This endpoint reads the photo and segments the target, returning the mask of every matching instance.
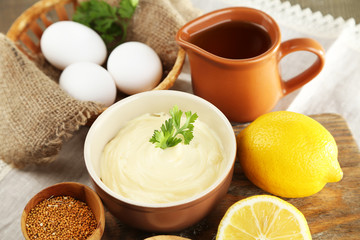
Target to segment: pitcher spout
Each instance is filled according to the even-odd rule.
[[[176,40],[179,46],[181,46],[186,52],[190,50],[197,52],[198,51],[197,46],[191,43],[191,35],[185,31],[181,31],[183,30],[181,29],[177,32],[176,39]]]

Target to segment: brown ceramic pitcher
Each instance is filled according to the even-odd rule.
[[[270,16],[263,12],[255,9],[242,7],[232,7],[211,12],[185,24],[177,33],[176,40],[181,47],[185,49],[188,55],[191,69],[192,87],[195,94],[209,101],[219,108],[231,121],[242,122],[248,122],[267,112],[271,111],[280,98],[301,87],[315,77],[321,70],[324,64],[324,51],[321,45],[314,40],[305,38],[293,39],[281,43],[281,35],[278,25]],[[282,79],[279,70],[279,62],[286,55],[296,51],[308,51],[316,55],[317,59],[310,67],[298,75],[286,81]],[[260,37],[260,42],[265,39],[266,34],[269,39],[269,45],[259,52],[252,52],[253,55],[245,55],[238,58],[231,55],[235,52],[238,47],[243,51],[251,49],[257,40],[242,41],[242,36],[252,35],[250,25],[250,30],[245,27],[245,34],[240,34],[239,43],[234,43],[237,30],[232,31],[230,26],[224,33],[220,31],[223,25],[229,24],[229,22],[239,24],[249,24],[261,29],[265,33],[264,37]],[[234,37],[230,37],[231,41],[216,43],[217,38],[226,35],[226,31],[231,31]],[[220,32],[206,33],[218,27]],[[213,42],[212,50],[210,42]]]

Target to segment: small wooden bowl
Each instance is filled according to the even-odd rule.
[[[103,234],[105,225],[105,217],[104,208],[102,203],[98,195],[92,189],[85,185],[79,183],[73,182],[64,182],[62,183],[56,184],[45,189],[44,189],[38,193],[28,202],[23,211],[21,219],[21,229],[25,239],[29,240],[25,224],[27,216],[33,207],[43,200],[51,197],[60,196],[70,196],[75,198],[86,203],[90,208],[95,216],[97,222],[97,226],[92,235],[86,240],[100,240]]]
[[[14,22],[7,33],[7,37],[15,42],[20,49],[32,60],[41,55],[40,40],[44,30],[54,22],[62,20],[70,20],[78,4],[76,0],[41,0],[22,13]],[[185,60],[185,52],[181,47],[178,52],[177,57],[172,69],[164,69],[164,73],[168,72],[164,79],[152,90],[166,90],[172,87],[174,83],[181,71]]]

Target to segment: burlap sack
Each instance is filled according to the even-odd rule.
[[[6,162],[12,164],[17,167],[21,167],[31,163],[43,163],[53,161],[59,150],[64,140],[68,139],[80,126],[85,124],[87,120],[90,116],[98,113],[101,109],[96,103],[78,101],[70,97],[63,91],[59,87],[57,83],[52,80],[46,75],[16,47],[12,41],[0,33],[0,144],[0,158]]]
[[[126,41],[139,41],[144,43],[153,48],[158,54],[166,71],[171,69],[175,62],[179,48],[175,40],[175,36],[179,28],[189,21],[197,17],[203,13],[192,6],[190,0],[139,0],[139,2],[135,12],[129,24],[127,32],[127,37]],[[113,6],[117,6],[121,0],[104,0]],[[78,0],[78,2],[88,1],[86,0]]]
[[[202,13],[193,7],[189,0],[140,0],[139,4],[131,21],[129,27],[127,34],[127,40],[129,41],[133,40],[142,42],[152,47],[157,52],[163,63],[165,69],[170,69],[175,62],[177,54],[179,48],[175,40],[175,36],[179,28],[185,24],[188,21],[200,15]]]
[[[31,164],[49,163],[55,159],[64,141],[70,138],[78,128],[86,123],[88,119],[100,113],[102,106],[92,102],[84,102],[73,99],[60,89],[57,82],[60,72],[49,65],[41,56],[37,56],[37,60],[33,62],[18,49],[12,41],[0,33],[0,159],[17,167],[21,167]],[[193,9],[189,1],[171,0],[140,0],[138,6],[128,29],[128,36],[127,40],[140,41],[149,45],[157,52],[162,60],[165,70],[171,68],[175,62],[178,50],[175,40],[175,35],[178,29],[187,21],[199,15],[199,11]],[[118,4],[117,0],[109,0],[114,4]]]

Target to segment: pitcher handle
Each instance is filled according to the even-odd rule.
[[[293,52],[298,51],[308,51],[315,54],[317,57],[316,61],[308,68],[304,71],[296,76],[286,81],[282,80],[283,82],[283,94],[284,96],[303,86],[319,74],[323,67],[325,62],[325,52],[322,46],[316,41],[312,39],[306,38],[296,38],[298,39],[293,39],[283,42],[280,46],[278,58],[278,62],[285,56]]]

